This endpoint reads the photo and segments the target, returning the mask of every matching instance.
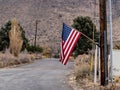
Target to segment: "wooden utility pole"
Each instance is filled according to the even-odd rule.
[[[35,38],[34,45],[36,48],[36,41],[37,35],[37,31],[38,27],[37,29],[38,22],[40,22],[40,20],[36,20],[36,25],[35,23],[36,27],[35,32]]]
[[[100,52],[101,66],[101,84],[102,86],[106,86],[108,83],[108,61],[107,46],[107,21],[106,6],[106,0],[99,0],[100,2],[99,6],[100,4]]]
[[[36,43],[37,31],[37,25],[38,23],[36,19],[36,25],[35,23],[36,27],[35,32],[35,38],[34,45],[36,48]]]

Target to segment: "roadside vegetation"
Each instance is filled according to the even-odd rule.
[[[95,44],[94,44],[87,38],[82,35],[81,36],[81,37],[78,42],[74,50],[73,55],[75,59],[74,71],[72,75],[70,77],[70,81],[71,87],[72,85],[75,89],[76,90],[99,90],[99,87],[95,87],[97,86],[93,83],[94,81],[94,68],[93,70],[94,62],[94,52]],[[92,21],[90,17],[86,16],[87,17],[79,16],[73,20],[73,22],[72,27],[73,27],[84,34],[90,38],[94,40],[94,42],[95,42],[99,44],[99,32],[97,30],[95,25]]]
[[[89,40],[85,37],[83,36],[82,35],[78,42],[75,49],[74,50],[73,55],[75,59],[74,71],[72,75],[71,73],[69,80],[70,78],[70,85],[76,90],[120,90],[119,85],[118,85],[120,81],[120,77],[114,77],[113,80],[113,85],[110,83],[105,87],[100,86],[100,80],[98,78],[99,73],[97,70],[97,83],[94,83],[94,55],[95,44],[94,44]],[[99,44],[99,33],[96,28],[96,27],[90,18],[91,17],[86,17],[80,16],[78,17],[73,20],[73,25],[71,25],[79,31],[83,33],[88,36],[88,37],[92,39]],[[116,44],[114,47],[114,49],[120,49],[120,44]]]
[[[100,43],[99,42],[99,33],[96,28],[95,24],[92,22],[91,18],[87,16],[83,17],[84,16],[80,16],[76,17],[73,21],[72,27],[84,34],[90,38],[94,40],[94,42]],[[74,56],[77,56],[81,54],[88,54],[90,50],[94,49],[93,48],[93,44],[94,46],[95,44],[94,45],[93,42],[84,36],[82,34],[75,48],[74,52]]]
[[[81,36],[81,37],[78,42],[75,49],[74,50],[73,55],[76,59],[75,60],[75,78],[78,82],[79,81],[82,79],[89,77],[90,80],[93,76],[93,68],[92,68],[94,64],[92,61],[94,53],[94,50],[93,50],[95,46],[95,44],[93,43],[87,38],[82,35]],[[94,41],[98,43],[99,43],[99,32],[97,30],[95,25],[92,21],[90,17],[86,16],[87,17],[79,16],[73,20],[73,24],[72,26],[79,31],[86,35],[90,38],[93,39],[94,37]]]
[[[27,37],[25,36],[25,32],[22,27],[17,21],[16,19],[11,19],[13,20],[9,20],[5,25],[0,28],[0,68],[7,67],[15,65],[17,65],[25,63],[29,63],[35,60],[36,59],[42,58],[41,53],[43,52],[43,48],[39,46],[34,46],[29,44]],[[38,53],[36,54],[33,53]]]

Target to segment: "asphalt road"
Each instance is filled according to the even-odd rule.
[[[30,64],[23,65],[15,68],[8,68],[0,69],[0,90],[73,90],[67,83],[67,78],[66,80],[68,73],[69,75],[72,69],[74,63],[70,62],[65,66],[60,63],[57,59],[49,59],[47,60],[38,60]]]

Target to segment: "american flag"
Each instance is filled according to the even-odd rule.
[[[61,49],[60,56],[60,60],[62,63],[62,65],[63,63],[65,66],[68,61],[69,57],[72,53],[73,50],[76,45],[77,42],[81,35],[81,33],[76,30],[71,28],[65,24],[63,24],[62,36]]]

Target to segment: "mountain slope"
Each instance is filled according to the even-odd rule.
[[[99,5],[98,0],[96,0],[96,3],[94,2],[95,0],[0,0],[0,26],[4,25],[7,21],[13,18],[16,18],[24,29],[26,33],[26,35],[29,39],[31,44],[34,44],[34,38],[36,26],[36,20],[40,20],[39,21],[37,25],[38,29],[37,36],[37,45],[45,46],[49,46],[53,51],[57,51],[59,48],[59,43],[61,38],[62,23],[64,22],[70,25],[72,24],[73,19],[80,15],[93,17],[91,18],[94,19],[96,25],[99,26]],[[120,14],[119,11],[120,5],[119,7],[120,1],[118,0],[112,1],[113,5],[114,19],[118,18]],[[119,30],[115,29],[114,31],[118,31]],[[116,20],[113,22],[116,23],[116,21]],[[115,28],[116,26],[117,25],[115,23]],[[98,29],[100,28],[98,27],[97,27]]]

